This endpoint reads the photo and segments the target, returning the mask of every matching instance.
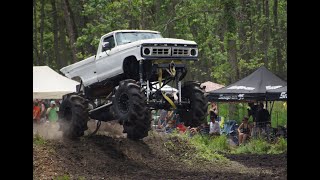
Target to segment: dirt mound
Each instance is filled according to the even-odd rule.
[[[182,158],[182,153],[191,153],[195,150],[188,146],[182,145],[184,142],[177,139],[171,140],[167,136],[163,136],[152,133],[141,141],[134,141],[122,137],[118,138],[112,138],[101,135],[97,135],[90,137],[85,136],[76,141],[72,141],[64,139],[55,139],[47,140],[47,144],[39,145],[34,144],[34,179],[52,179],[65,176],[70,177],[70,179],[166,179],[286,179],[286,160],[282,161],[275,160],[278,156],[273,156],[263,159],[263,156],[256,156],[248,155],[248,159],[244,155],[234,156],[227,157],[233,160],[222,164],[212,162],[188,160],[187,158]],[[177,145],[175,150],[166,147],[169,141]],[[263,164],[260,166],[255,166],[254,162]],[[271,161],[275,164],[268,163],[265,161]]]

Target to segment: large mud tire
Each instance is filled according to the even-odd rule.
[[[88,129],[87,123],[89,119],[88,110],[88,104],[85,100],[85,99],[80,96],[76,95],[71,95],[64,99],[61,104],[59,110],[59,121],[60,129],[62,132],[64,137],[72,139],[83,136],[84,135],[84,131]]]
[[[182,99],[185,100],[190,100],[190,108],[188,109],[179,109],[179,114],[181,118],[182,122],[183,120],[186,126],[196,127],[200,125],[200,124],[204,122],[207,110],[207,100],[204,95],[204,91],[200,88],[200,84],[196,82],[192,81],[191,81],[184,83],[181,90],[182,92]]]
[[[148,136],[148,131],[150,130],[151,122],[151,114],[149,110],[146,106],[146,98],[140,87],[136,82],[137,81],[130,79],[126,79],[128,80],[121,81],[116,89],[115,95],[113,97],[113,108],[115,113],[119,120],[123,125],[124,129],[124,133],[127,133],[127,138],[134,140],[138,140]]]

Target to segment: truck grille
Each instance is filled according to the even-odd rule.
[[[198,55],[198,49],[196,45],[178,45],[168,44],[164,45],[160,44],[155,45],[151,44],[145,44],[142,48],[142,56],[155,57],[153,56],[160,57],[197,57]]]
[[[151,56],[170,56],[171,54],[170,47],[152,47],[152,51]]]
[[[172,48],[172,52],[173,50],[172,55],[173,56],[190,56],[190,50],[189,52],[190,48],[181,48],[177,47],[179,48]]]

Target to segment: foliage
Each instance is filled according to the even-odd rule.
[[[38,145],[45,145],[47,143],[45,139],[38,134],[35,134],[33,138],[33,144]]]
[[[70,180],[71,179],[69,175],[62,175],[64,176],[59,176],[54,179],[56,180]]]
[[[191,137],[189,133],[182,134],[176,133],[178,132],[174,132],[170,134],[169,135],[170,139],[171,140],[164,143],[165,147],[173,152],[179,152],[180,157],[181,155],[183,156],[187,159],[193,159],[193,158],[201,160],[212,161],[222,161],[220,162],[226,161],[226,158],[222,155],[218,153],[222,152],[226,152],[229,150],[229,146],[227,144],[226,138],[224,137],[220,137],[214,138],[207,136],[195,135]]]
[[[281,138],[278,139],[276,144],[273,145],[271,150],[270,153],[275,154],[277,154],[287,152],[287,140],[281,137]]]
[[[72,63],[72,47],[70,43],[70,31],[67,27],[66,20],[70,16],[74,29],[76,57],[78,61],[95,54],[100,37],[108,32],[119,29],[148,29],[160,31],[164,37],[187,39],[197,41],[199,49],[199,61],[196,66],[188,61],[189,70],[185,80],[212,81],[226,85],[235,76],[229,72],[234,71],[230,63],[228,47],[228,40],[235,40],[236,44],[235,53],[237,69],[241,78],[247,75],[263,64],[286,81],[287,54],[286,50],[287,44],[287,0],[269,1],[267,7],[266,1],[198,0],[177,0],[171,1],[143,0],[121,0],[117,1],[103,0],[96,0],[78,1],[74,0],[52,1],[45,1],[35,0],[33,18],[34,43],[33,60],[33,65],[48,65],[56,70],[64,66]],[[61,2],[69,3],[68,12],[64,11],[65,4]],[[44,12],[40,12],[43,6]],[[54,11],[53,5],[57,6]],[[57,25],[53,24],[57,20]]]
[[[287,152],[287,140],[283,138],[279,138],[277,142],[275,144],[271,144],[266,141],[267,140],[256,138],[258,139],[251,139],[247,144],[243,145],[233,150],[232,153],[239,154],[278,154],[282,153]]]
[[[228,147],[223,143],[220,141],[224,139],[223,138],[221,139],[221,138],[217,140],[211,139],[211,137],[207,136],[202,136],[198,134],[197,134],[190,139],[190,144],[192,144],[196,149],[197,150],[196,157],[205,159],[210,160],[225,160],[225,157],[217,153],[218,152],[222,152],[227,151]]]
[[[216,137],[212,137],[207,135],[203,135],[197,134],[191,137],[189,133],[184,134],[180,134],[176,132],[169,134],[169,140],[164,143],[164,146],[170,151],[177,155],[181,156],[185,159],[197,159],[209,161],[218,161],[223,162],[227,160],[223,155],[224,154],[279,154],[287,152],[287,140],[283,138],[279,138],[276,143],[270,143],[263,139],[258,138],[256,139],[252,139],[247,143],[243,145],[235,147],[231,147],[228,143],[228,138],[223,135]]]

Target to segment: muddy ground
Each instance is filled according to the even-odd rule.
[[[149,136],[140,141],[133,141],[125,138],[125,135],[121,134],[121,127],[111,123],[105,125],[104,130],[113,129],[113,136],[109,138],[110,134],[101,132],[93,136],[85,136],[76,141],[72,141],[61,138],[61,134],[55,132],[55,130],[43,136],[47,139],[45,144],[33,144],[33,165],[34,179],[56,179],[60,177],[68,177],[71,179],[287,179],[287,154],[275,155],[224,155],[231,161],[219,162],[197,161],[183,157],[179,153],[170,151],[164,145],[169,139],[165,136],[152,132],[151,131]],[[176,146],[183,147],[179,151],[192,154],[192,150],[185,149],[183,146]]]

